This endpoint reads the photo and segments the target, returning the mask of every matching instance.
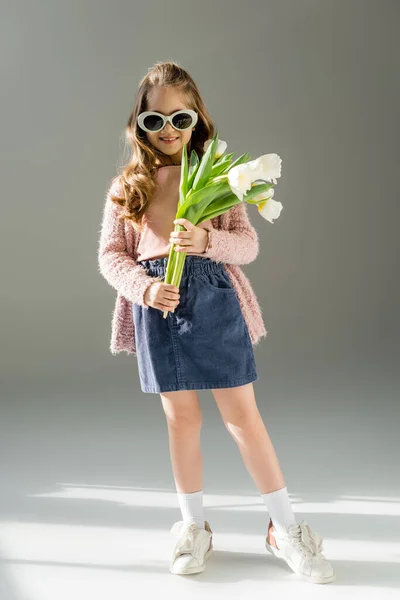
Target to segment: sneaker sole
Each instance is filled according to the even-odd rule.
[[[199,573],[204,571],[206,567],[206,561],[209,559],[213,552],[213,548],[210,548],[207,552],[204,557],[204,561],[202,565],[196,566],[190,568],[182,569],[176,568],[173,566],[169,568],[169,572],[173,574],[186,575]]]
[[[267,542],[265,542],[265,546],[268,551],[274,556],[282,560],[287,563],[296,575],[307,581],[311,583],[322,584],[329,583],[333,582],[336,578],[336,573],[330,576],[326,577],[322,577],[308,576],[300,572],[292,563],[289,559],[287,560],[281,556],[279,552],[276,548],[272,546]]]

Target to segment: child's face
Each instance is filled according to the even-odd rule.
[[[146,132],[146,136],[150,143],[160,151],[166,155],[166,165],[175,162],[181,163],[182,150],[183,144],[188,144],[191,138],[193,127],[182,131],[175,130],[170,123],[166,123],[164,129],[154,133]],[[150,92],[146,110],[159,112],[167,117],[178,110],[190,108],[185,102],[185,98],[181,91],[175,88],[165,87],[156,87]],[[159,138],[163,137],[176,137],[176,141],[169,143],[165,143]]]

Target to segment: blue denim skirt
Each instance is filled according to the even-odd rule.
[[[168,311],[167,318],[163,319],[163,311],[152,307],[144,308],[136,303],[132,303],[137,361],[142,392],[155,393],[170,391],[226,388],[243,385],[258,379],[252,343],[234,286],[223,264],[197,255],[187,255],[180,285],[180,298],[174,312]],[[148,275],[164,279],[168,257],[138,261],[145,269]]]

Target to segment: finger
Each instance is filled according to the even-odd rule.
[[[177,247],[188,247],[192,245],[192,241],[190,240],[179,240],[179,242],[176,242],[175,245]]]
[[[185,245],[180,244],[182,245],[176,245],[175,247],[175,251],[180,252],[184,251],[187,252],[188,252],[190,248],[194,248],[193,247],[191,244]]]
[[[174,224],[179,224],[184,226],[187,230],[191,230],[195,227],[192,222],[191,222],[187,219],[183,218],[179,218],[174,220]]]
[[[164,307],[161,305],[156,303],[154,306],[154,308],[161,311],[162,312],[172,312],[174,308]]]
[[[175,231],[170,233],[170,239],[177,240],[182,239],[186,239],[190,238],[193,234],[189,231],[186,231],[176,232]]]
[[[172,291],[170,292],[166,290],[165,290],[164,294],[165,294],[164,298],[167,299],[174,301],[178,300],[180,298],[180,294],[177,292]]]
[[[155,307],[159,309],[164,311],[167,310],[171,310],[176,307],[177,303],[175,302],[171,302],[173,303],[163,300],[155,303]]]

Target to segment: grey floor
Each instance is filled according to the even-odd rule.
[[[307,520],[324,538],[325,555],[336,565],[337,582],[323,586],[300,581],[288,568],[264,549],[264,536],[269,517],[254,484],[242,462],[236,444],[224,428],[211,392],[199,392],[204,420],[202,439],[204,466],[204,495],[206,515],[214,532],[215,551],[203,574],[183,578],[167,573],[174,540],[169,528],[180,517],[169,457],[167,431],[159,395],[138,392],[137,374],[121,383],[118,373],[107,375],[101,383],[93,377],[62,379],[50,376],[45,381],[21,380],[2,389],[1,420],[1,508],[0,531],[1,573],[0,600],[41,600],[133,598],[140,592],[184,598],[189,590],[192,598],[224,594],[237,597],[295,591],[307,597],[352,598],[355,592],[366,598],[398,598],[400,583],[400,505],[398,413],[399,382],[394,363],[353,363],[350,368],[344,361],[329,372],[318,368],[262,373],[255,386],[258,405],[277,451],[297,518]]]

